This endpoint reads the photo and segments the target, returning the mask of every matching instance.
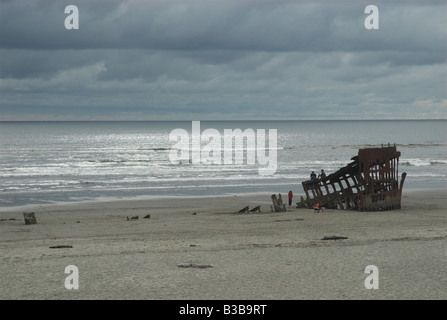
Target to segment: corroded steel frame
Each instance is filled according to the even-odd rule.
[[[315,180],[308,180],[302,182],[303,189],[306,195],[306,200],[302,197],[297,206],[302,207],[313,208],[317,202],[326,208],[349,209],[355,209],[361,211],[381,211],[397,209],[401,209],[401,204],[402,188],[406,177],[406,172],[402,173],[399,183],[398,171],[399,159],[401,153],[393,146],[388,145],[387,147],[375,148],[359,149],[358,155],[352,158],[353,161],[336,172]]]

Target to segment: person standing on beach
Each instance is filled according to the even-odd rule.
[[[289,209],[290,208],[291,208],[292,201],[293,197],[293,194],[291,190],[290,190],[288,194]]]

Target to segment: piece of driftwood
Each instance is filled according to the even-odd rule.
[[[283,222],[298,221],[304,221],[304,219],[302,218],[297,218],[295,219],[278,219],[273,221],[276,222]]]
[[[32,224],[36,224],[37,222],[34,212],[23,212],[24,220],[26,225]]]
[[[325,236],[320,240],[339,240],[348,239],[348,237],[340,236]]]
[[[206,265],[194,264],[191,263],[187,264],[177,264],[178,267],[183,268],[198,268],[202,269],[207,268],[212,268],[214,267],[210,265]]]
[[[347,209],[363,211],[382,211],[400,209],[401,205],[402,188],[407,174],[404,171],[399,178],[398,166],[401,153],[397,150],[395,145],[391,147],[388,143],[388,146],[377,148],[371,148],[359,149],[357,156],[351,158],[352,162],[332,174],[326,175],[321,175],[319,179],[303,181],[302,184],[305,194],[305,198],[301,196],[301,201],[297,203],[297,207],[313,208],[317,202],[329,209]]]
[[[69,245],[58,245],[54,246],[50,246],[49,248],[53,249],[68,248],[73,248],[73,246]]]

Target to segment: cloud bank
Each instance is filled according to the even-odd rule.
[[[79,30],[68,30],[64,27],[66,2],[58,1],[7,1],[0,1],[0,120],[132,120],[323,119],[392,119],[447,118],[447,4],[443,1],[375,1],[379,11],[379,30],[367,30],[364,25],[366,1],[322,1],[188,0],[70,1],[79,8]]]

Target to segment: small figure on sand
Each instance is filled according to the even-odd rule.
[[[314,208],[314,212],[318,212],[316,211],[320,212],[322,210],[324,211],[320,203],[316,203],[318,204],[315,204]]]
[[[291,190],[290,190],[288,194],[288,201],[289,207],[290,209],[292,204],[293,194]]]

